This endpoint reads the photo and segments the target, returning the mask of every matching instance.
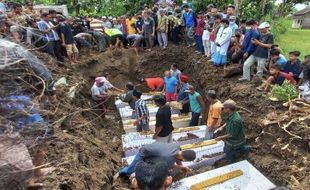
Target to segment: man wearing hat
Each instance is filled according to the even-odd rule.
[[[104,104],[105,101],[107,97],[107,92],[112,89],[119,92],[123,92],[124,91],[120,89],[113,86],[106,78],[107,77],[97,77],[95,80],[95,82],[92,87],[91,90],[92,99],[96,101],[97,103],[101,105],[101,107],[105,113],[106,109],[106,107]]]
[[[257,63],[257,71],[256,75],[259,77],[263,77],[263,72],[267,64],[267,62],[269,55],[269,51],[271,48],[274,42],[274,37],[272,33],[270,33],[270,25],[268,22],[264,22],[259,25],[258,29],[260,30],[260,34],[261,34],[258,40],[256,39],[252,39],[251,42],[256,48],[252,55],[248,58],[244,64],[243,69],[243,77],[238,81],[250,81],[250,73],[251,67],[256,61]]]
[[[203,100],[201,95],[197,92],[193,86],[189,85],[187,90],[186,91],[188,94],[189,92],[189,102],[192,114],[192,117],[189,125],[192,126],[198,126],[199,124],[199,122],[200,114],[204,120],[205,119],[206,109],[204,100]]]
[[[217,98],[216,92],[214,90],[210,90],[208,91],[207,92],[207,97],[208,101],[210,104],[208,115],[207,124],[208,130],[206,130],[206,133],[205,138],[208,139],[212,139],[214,131],[219,127],[220,127],[221,123],[222,104]]]
[[[135,102],[135,106],[136,120],[134,124],[135,124],[137,128],[137,132],[146,132],[150,130],[149,127],[149,111],[145,102],[141,97],[142,93],[136,90],[133,90],[133,98]]]
[[[181,75],[180,78],[180,87],[177,97],[177,101],[182,103],[182,110],[179,111],[182,113],[188,113],[190,111],[189,108],[189,97],[187,92],[185,91],[188,89],[189,85],[188,81],[189,77],[185,75]]]
[[[229,162],[232,163],[234,162],[236,158],[236,154],[244,151],[246,147],[246,142],[243,124],[241,117],[237,111],[237,107],[236,102],[232,101],[234,100],[229,99],[223,103],[223,115],[225,115],[224,119],[226,124],[227,125],[217,129],[215,132],[221,131],[225,128],[226,135],[220,136],[215,139],[218,140],[224,140],[225,144],[224,151]]]

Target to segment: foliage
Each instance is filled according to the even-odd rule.
[[[286,18],[281,18],[273,19],[272,16],[268,15],[263,18],[263,21],[269,22],[271,25],[271,32],[274,34],[275,40],[287,32],[288,28],[290,28],[290,24]]]
[[[276,43],[279,44],[279,45],[283,52],[283,54],[287,56],[290,51],[294,50],[298,50],[301,52],[301,56],[299,57],[303,58],[306,55],[310,54],[310,43],[306,43],[309,41],[310,31],[310,30],[304,29],[293,29],[290,27],[292,23],[293,22],[289,19],[288,19],[284,22],[287,23],[288,29],[286,33],[277,37],[276,39]]]
[[[288,101],[294,99],[298,97],[298,93],[295,88],[294,85],[290,84],[290,82],[286,80],[285,80],[283,84],[281,86],[277,85],[273,86],[271,93],[272,93],[272,98],[275,98],[280,101]]]

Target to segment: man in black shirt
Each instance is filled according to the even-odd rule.
[[[162,96],[155,96],[154,99],[155,104],[159,107],[158,112],[157,110],[156,117],[155,134],[153,135],[153,139],[156,139],[157,142],[164,142],[171,143],[172,141],[172,132],[174,129],[172,125],[171,114],[171,110],[169,106],[167,104],[166,106],[166,101],[164,97]]]

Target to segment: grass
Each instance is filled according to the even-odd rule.
[[[297,50],[301,52],[301,56],[300,57],[302,60],[304,56],[310,54],[310,30],[304,29],[292,29],[291,26],[290,26],[285,34],[278,36],[276,43],[279,44],[279,45],[282,50],[285,57],[288,57],[288,53],[293,50]]]

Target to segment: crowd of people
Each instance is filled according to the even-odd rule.
[[[118,17],[105,16],[101,17],[95,16],[77,17],[65,16],[60,12],[53,10],[47,12],[35,10],[31,1],[23,5],[16,3],[9,4],[0,0],[0,30],[2,38],[10,38],[17,43],[26,43],[34,46],[56,58],[60,62],[64,62],[66,58],[70,64],[77,64],[80,48],[95,49],[101,52],[115,48],[133,48],[136,55],[143,49],[151,52],[155,45],[164,50],[172,43],[175,47],[181,45],[183,39],[188,48],[194,47],[198,55],[205,56],[209,61],[205,64],[212,64],[216,66],[226,66],[230,64],[243,64],[243,74],[239,81],[251,81],[251,68],[256,62],[257,66],[255,77],[266,77],[267,79],[264,85],[257,89],[268,91],[273,84],[281,85],[286,79],[294,85],[298,85],[304,99],[310,103],[310,55],[305,56],[303,61],[300,60],[300,53],[297,49],[290,52],[288,60],[281,53],[281,47],[275,44],[270,24],[266,22],[261,22],[251,19],[241,19],[237,14],[234,5],[226,6],[222,12],[215,6],[209,5],[207,10],[196,13],[190,4],[177,5],[173,3],[164,5],[156,4],[152,7],[146,5],[135,15],[129,14]],[[237,110],[237,104],[232,100],[226,100],[223,104],[217,98],[217,93],[213,90],[206,91],[207,97],[203,97],[189,82],[189,77],[180,71],[177,64],[173,64],[169,69],[164,72],[164,77],[153,77],[141,79],[141,83],[146,85],[151,91],[161,91],[164,96],[154,96],[154,102],[159,107],[156,117],[156,125],[153,137],[158,143],[144,146],[135,157],[135,161],[129,166],[120,170],[119,175],[131,175],[134,171],[136,175],[132,182],[134,187],[145,189],[160,189],[170,185],[172,180],[167,171],[176,167],[189,171],[182,166],[182,161],[191,161],[195,159],[195,151],[180,151],[179,147],[171,144],[173,127],[171,116],[171,109],[167,102],[176,101],[182,104],[182,113],[192,113],[189,126],[196,126],[202,123],[207,125],[205,139],[225,140],[225,152],[229,161],[234,162],[238,153],[245,153],[247,149],[242,119]],[[135,124],[138,132],[146,132],[150,130],[149,121],[149,113],[147,105],[141,98],[142,94],[131,81],[126,84],[126,95],[121,97],[121,101],[128,102],[135,113]],[[92,97],[102,108],[106,112],[105,102],[109,90],[124,91],[115,87],[109,82],[108,76],[96,78],[91,90]],[[223,136],[217,134],[224,130]]]

